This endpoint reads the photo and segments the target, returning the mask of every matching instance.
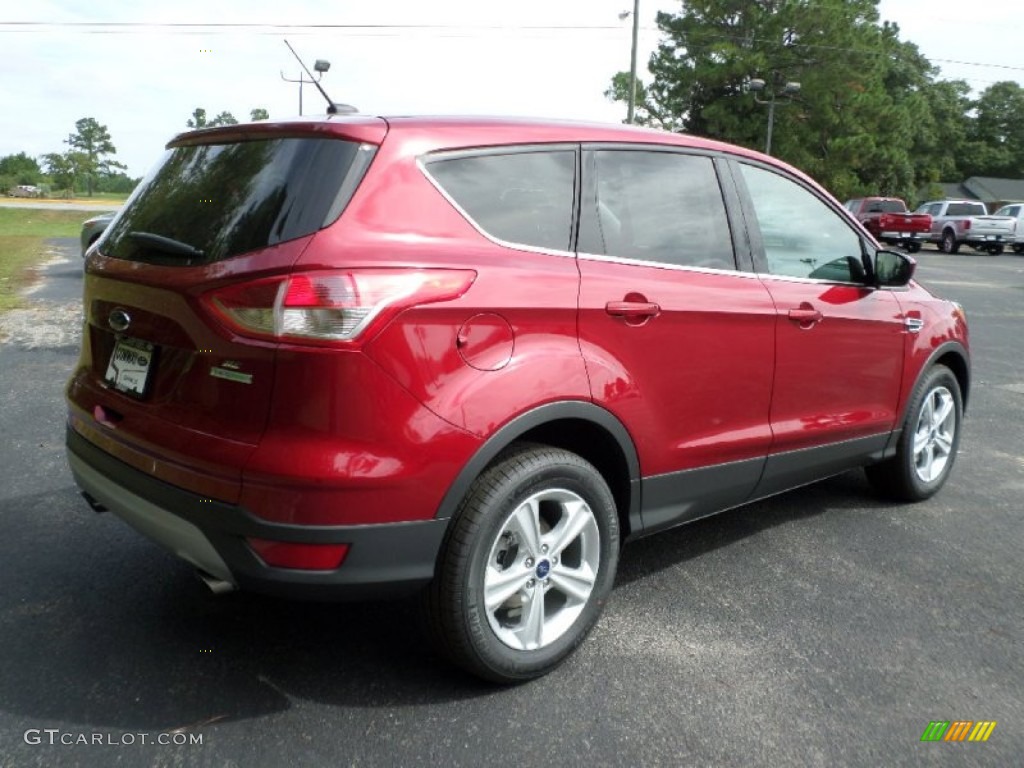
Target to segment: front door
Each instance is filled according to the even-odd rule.
[[[771,411],[773,444],[759,496],[856,464],[863,456],[883,449],[895,424],[906,338],[900,306],[893,292],[868,286],[865,276],[862,235],[810,187],[777,171],[741,162],[738,175],[746,189],[751,215],[757,269],[773,300],[777,317],[775,373]]]

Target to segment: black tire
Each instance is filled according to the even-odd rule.
[[[1024,253],[1024,244],[1015,244],[1011,247],[1013,247],[1013,251],[1018,254]]]
[[[1001,255],[1004,251],[1004,245],[995,245],[989,247],[988,250],[990,254],[996,256]]]
[[[963,415],[962,398],[959,383],[950,369],[942,365],[934,365],[921,377],[912,395],[895,456],[865,469],[868,479],[874,488],[884,496],[903,501],[921,501],[934,495],[946,481],[955,462],[960,438]],[[924,424],[929,418],[926,410],[944,402],[948,396],[952,409],[944,422],[949,425],[943,430],[938,430],[934,424]],[[940,452],[945,451],[945,461],[937,468],[930,459],[940,460],[935,454],[938,446]],[[915,452],[915,443],[924,444],[921,451]],[[921,471],[926,462],[930,464],[929,471]],[[943,444],[948,442],[948,446],[942,447],[939,442],[940,432]]]
[[[921,249],[921,243],[916,241],[907,241],[904,246],[908,253],[918,253]]]
[[[520,443],[499,456],[474,482],[451,523],[442,548],[434,580],[424,594],[425,619],[436,648],[458,666],[486,680],[501,683],[517,683],[540,677],[555,668],[580,644],[600,616],[613,584],[619,555],[619,524],[613,495],[597,469],[577,455],[554,447]],[[560,543],[557,531],[571,519],[587,526]],[[541,537],[532,539],[519,520],[540,521],[533,529]],[[484,599],[488,578],[496,603],[489,609]],[[562,587],[570,584],[581,596],[574,600]],[[513,646],[530,644],[530,637],[540,638],[535,648]],[[589,595],[583,583],[594,576]],[[512,591],[515,582],[530,579]],[[529,555],[543,550],[536,560]],[[567,545],[555,552],[557,544]]]
[[[950,254],[954,254],[958,253],[960,245],[956,238],[955,233],[951,230],[945,230],[943,233],[940,244],[941,250],[945,253]]]

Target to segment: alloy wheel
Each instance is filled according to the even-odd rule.
[[[593,511],[583,498],[569,490],[553,488],[536,493],[520,503],[504,521],[492,545],[484,574],[484,606],[491,629],[502,643],[515,650],[535,650],[550,645],[570,628],[585,608],[592,594],[600,565],[600,531]]]
[[[942,474],[952,455],[956,426],[956,406],[952,393],[945,387],[940,386],[929,392],[921,409],[915,429],[913,443],[914,469],[920,480],[926,483],[932,482]]]

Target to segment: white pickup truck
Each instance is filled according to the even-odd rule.
[[[986,251],[995,255],[1002,253],[1007,245],[1013,245],[1015,240],[1016,221],[1013,217],[988,215],[984,203],[979,201],[946,200],[922,203],[915,213],[927,213],[933,218],[928,241],[939,244],[944,253],[955,254],[964,242],[979,251]]]
[[[995,212],[995,216],[1008,216],[1014,218],[1016,222],[1016,229],[1014,241],[1012,246],[1014,251],[1019,254],[1024,253],[1024,203],[1009,204]]]

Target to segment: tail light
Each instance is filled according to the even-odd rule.
[[[275,340],[291,340],[315,343],[342,343],[355,341],[373,325],[382,325],[399,312],[413,306],[456,299],[465,293],[475,280],[476,272],[471,270],[439,269],[353,269],[340,271],[303,272],[230,285],[208,293],[201,299],[204,305],[214,316],[240,335]]]

